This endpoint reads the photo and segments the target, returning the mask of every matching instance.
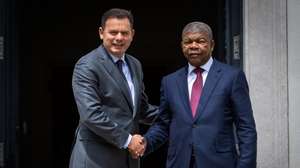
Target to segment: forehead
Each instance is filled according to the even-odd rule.
[[[209,37],[208,33],[203,31],[204,32],[187,32],[182,35],[182,39],[198,39],[202,38],[205,39],[209,39]]]
[[[131,27],[130,22],[128,18],[108,18],[105,23],[104,29],[105,27],[105,29],[108,28],[122,28],[131,29]]]

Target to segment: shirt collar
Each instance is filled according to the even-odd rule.
[[[109,53],[109,55],[112,59],[115,64],[118,60],[121,60],[125,62],[125,54],[123,54],[121,58],[120,58]]]
[[[213,62],[213,60],[211,56],[208,61],[203,65],[202,65],[199,67],[203,69],[203,70],[208,72],[211,67],[211,66]],[[190,74],[196,67],[192,65],[189,63],[188,64],[188,74]]]

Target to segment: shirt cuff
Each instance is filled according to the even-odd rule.
[[[132,135],[130,133],[125,144],[124,143],[124,148],[125,150],[128,146],[132,138]]]

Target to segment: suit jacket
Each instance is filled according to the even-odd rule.
[[[70,162],[70,168],[137,168],[140,162],[136,159],[132,159],[127,149],[124,149],[124,145],[130,133],[138,133],[138,120],[142,118],[151,120],[155,117],[156,110],[155,106],[149,105],[144,89],[142,68],[140,62],[126,53],[125,58],[130,70],[135,89],[135,99],[132,103],[130,92],[126,81],[102,45],[81,58],[76,64],[74,70],[72,83],[73,91],[80,117],[79,125],[76,132],[76,140],[72,152]]]
[[[167,168],[188,168],[192,152],[195,156],[196,165],[200,168],[256,168],[256,147],[257,135],[248,90],[247,82],[244,73],[240,70],[214,60],[207,77],[198,106],[196,115],[193,119],[189,101],[187,81],[188,66],[184,67],[162,79],[161,90],[160,110],[158,118],[152,127],[150,128],[145,136],[147,140],[147,147],[146,152],[149,153],[157,148],[168,139]],[[238,151],[236,148],[236,142],[238,145]]]

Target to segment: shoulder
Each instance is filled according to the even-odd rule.
[[[97,49],[95,49],[86,54],[80,57],[76,63],[76,65],[86,64],[90,64],[94,62],[95,62],[95,60],[98,54],[97,53]]]
[[[237,67],[224,63],[221,62],[215,59],[214,60],[211,68],[214,69],[220,70],[226,73],[226,74],[230,73],[228,74],[237,74],[243,72],[243,70],[241,68]]]
[[[173,80],[180,76],[183,76],[187,74],[187,66],[183,66],[185,67],[182,67],[171,73],[164,76],[163,79],[166,80]]]
[[[140,61],[136,58],[133,56],[129,54],[126,54],[127,59],[133,63],[139,65],[141,65]]]
[[[225,75],[223,79],[230,80],[235,82],[240,81],[247,81],[246,76],[244,72],[241,68],[230,65],[223,63],[220,62],[216,60],[215,59],[212,68],[211,66],[212,73],[218,72],[219,71]]]
[[[99,63],[101,63],[100,58],[101,53],[98,52],[98,48],[94,49],[89,52],[78,59],[74,67],[74,72],[91,72],[95,70],[98,65],[99,67]]]

